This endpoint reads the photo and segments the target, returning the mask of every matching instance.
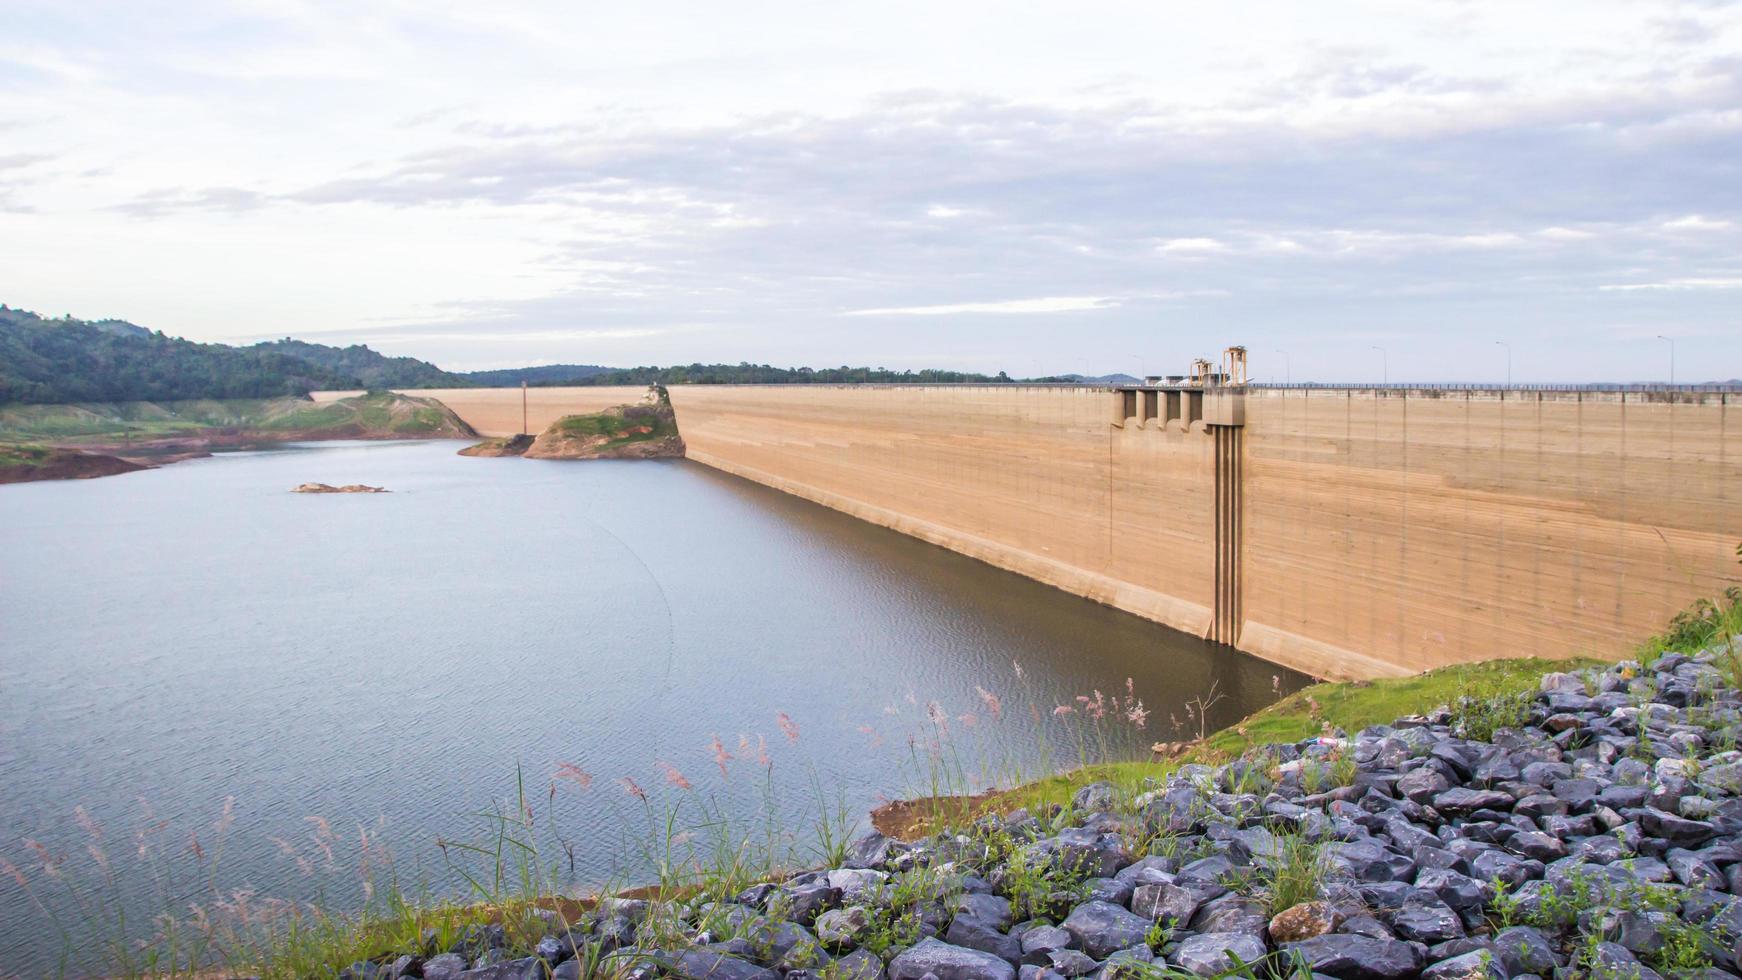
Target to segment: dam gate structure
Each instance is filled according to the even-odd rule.
[[[1186,377],[1128,385],[674,385],[668,390],[690,458],[1314,676],[1337,679],[1384,676],[1503,656],[1622,656],[1695,599],[1716,597],[1742,581],[1736,550],[1742,538],[1742,387],[1328,386],[1237,384],[1227,362]],[[642,389],[575,389],[577,405],[633,402]],[[484,390],[471,388],[448,403],[462,418],[493,411]],[[503,390],[517,418],[522,393]]]

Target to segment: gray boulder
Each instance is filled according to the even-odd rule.
[[[454,980],[469,967],[464,956],[453,953],[445,953],[426,960],[423,965],[423,976],[428,980]]]
[[[1502,930],[1493,937],[1493,945],[1508,976],[1535,974],[1541,976],[1550,976],[1562,963],[1553,945],[1543,933],[1533,927],[1517,926]]]
[[[890,858],[894,843],[891,839],[881,833],[873,832],[854,840],[848,849],[842,866],[851,869],[864,869],[875,868],[883,864]]]
[[[962,914],[954,918],[944,936],[945,941],[953,945],[990,953],[1013,964],[1018,963],[1022,957],[1020,938],[1006,934],[995,928],[994,924],[970,915]]]
[[[1134,890],[1130,903],[1133,913],[1156,921],[1189,922],[1199,905],[1198,892],[1175,884],[1144,884]]]
[[[857,950],[834,961],[828,971],[838,980],[884,980],[884,966],[882,961],[875,955],[865,950]]]
[[[828,871],[827,884],[839,892],[839,901],[845,904],[860,904],[874,902],[881,896],[889,878],[888,874],[876,870],[847,868]]]
[[[1416,974],[1422,966],[1423,954],[1420,948],[1407,942],[1344,934],[1331,934],[1285,945],[1282,950],[1286,956],[1297,956],[1315,973],[1346,980],[1396,980]]]
[[[856,905],[826,911],[817,917],[815,925],[817,938],[824,944],[834,949],[847,949],[857,945],[871,926],[871,915],[865,907]]]
[[[1406,897],[1402,907],[1390,917],[1391,926],[1400,938],[1430,945],[1464,937],[1465,933],[1461,918],[1450,906],[1429,893],[1415,892]]]
[[[1015,980],[1016,969],[1000,957],[985,952],[951,945],[935,939],[925,939],[918,944],[900,953],[889,962],[888,980],[919,980],[929,974],[940,980]]]
[[[1062,924],[1083,950],[1096,959],[1104,959],[1117,950],[1138,944],[1144,940],[1153,922],[1122,907],[1104,902],[1090,901],[1077,906]]]
[[[1095,971],[1100,965],[1097,961],[1078,950],[1072,949],[1050,950],[1047,955],[1047,964],[1054,973],[1067,978],[1084,976]]]
[[[1716,827],[1709,822],[1693,820],[1652,808],[1648,808],[1639,820],[1641,827],[1646,834],[1668,841],[1672,846],[1686,848],[1697,847],[1718,834]]]
[[[1020,936],[1020,944],[1023,955],[1024,962],[1039,965],[1044,965],[1049,962],[1046,954],[1056,950],[1070,948],[1076,940],[1067,930],[1056,926],[1038,925],[1023,931]]]
[[[1586,975],[1594,980],[1663,980],[1660,974],[1641,963],[1632,953],[1618,944],[1610,942],[1601,942],[1594,947],[1593,961]]]
[[[1109,782],[1102,781],[1086,785],[1077,791],[1072,800],[1072,808],[1078,815],[1111,810],[1115,795],[1113,786]]]
[[[952,897],[946,904],[949,910],[959,916],[968,916],[983,921],[996,930],[1003,931],[1010,929],[1013,919],[1011,903],[1007,899],[991,894],[967,893]]]
[[[779,980],[780,974],[737,957],[710,950],[683,950],[685,951],[650,953],[669,973],[684,980]]]
[[[1502,972],[1495,955],[1485,950],[1475,950],[1432,964],[1422,971],[1421,980],[1505,980],[1506,975]]]
[[[1179,968],[1200,976],[1211,976],[1221,974],[1245,964],[1256,964],[1266,956],[1268,951],[1263,939],[1248,933],[1219,932],[1195,934],[1182,941],[1172,955],[1169,961]]]
[[[1442,814],[1465,815],[1480,809],[1510,809],[1515,801],[1511,795],[1500,791],[1457,787],[1433,796],[1432,806]]]

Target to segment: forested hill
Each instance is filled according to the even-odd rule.
[[[104,401],[151,401],[303,395],[319,389],[401,389],[488,386],[706,384],[1011,383],[1007,375],[938,370],[896,371],[878,367],[780,368],[764,364],[701,364],[615,368],[584,364],[556,364],[510,369],[456,373],[412,357],[388,357],[362,345],[340,348],[286,338],[242,347],[191,342],[120,320],[51,319],[0,304],[0,403],[54,403]],[[1030,380],[1087,383],[1096,380],[1067,375]]]
[[[516,386],[526,383],[535,386],[563,386],[588,384],[587,379],[595,375],[616,370],[598,365],[564,364],[553,364],[521,368],[474,371],[464,373],[465,379],[475,385],[487,387]]]
[[[0,307],[0,402],[46,403],[267,397],[304,394],[313,389],[359,387],[358,380],[278,351],[198,343],[155,333],[122,321],[85,321],[68,318],[48,320],[30,312]]]
[[[588,385],[711,384],[874,383],[1008,383],[1014,380],[1002,371],[996,375],[942,370],[894,371],[882,368],[854,367],[826,368],[777,368],[767,364],[695,364],[664,367],[650,366],[625,369],[614,369],[577,366],[591,373],[564,375],[560,372],[539,376],[545,367],[519,371],[473,372],[465,377],[480,384],[518,384],[523,374],[531,386]],[[483,375],[501,375],[505,380],[481,381]]]
[[[199,343],[167,336],[121,320],[86,321],[68,317],[53,319],[0,305],[0,403],[47,403],[245,398],[303,395],[318,389],[401,388],[471,385],[467,379],[410,357],[387,357],[363,346],[337,348],[287,339],[244,347]]]
[[[361,344],[340,348],[286,338],[278,341],[263,342],[246,349],[272,351],[295,357],[338,374],[357,379],[361,386],[371,389],[439,387],[462,387],[477,383],[463,376],[447,372],[428,362],[409,357],[387,357]]]

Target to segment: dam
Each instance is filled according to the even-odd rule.
[[[879,385],[674,385],[670,396],[691,459],[1306,673],[1332,680],[1396,675],[1497,656],[1619,656],[1697,598],[1717,596],[1742,580],[1742,418],[1734,417],[1742,389],[1712,386],[1633,388],[1307,386]],[[441,399],[485,436],[520,431],[523,393],[519,388],[407,392]],[[525,408],[533,432],[559,417],[637,400],[641,387],[530,388]]]

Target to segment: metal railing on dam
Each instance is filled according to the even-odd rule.
[[[1248,385],[1243,390],[1238,437],[1217,437],[1233,416],[1167,405],[1164,386],[989,384],[674,385],[668,389],[691,457],[1085,596],[1323,677],[1376,676],[1504,655],[1614,655],[1626,652],[1692,601],[1738,584],[1737,546],[1742,533],[1742,386]],[[499,399],[518,427],[520,390],[460,389],[448,404],[477,428]],[[545,412],[585,411],[638,397],[642,389],[575,388],[571,401],[547,388]]]

